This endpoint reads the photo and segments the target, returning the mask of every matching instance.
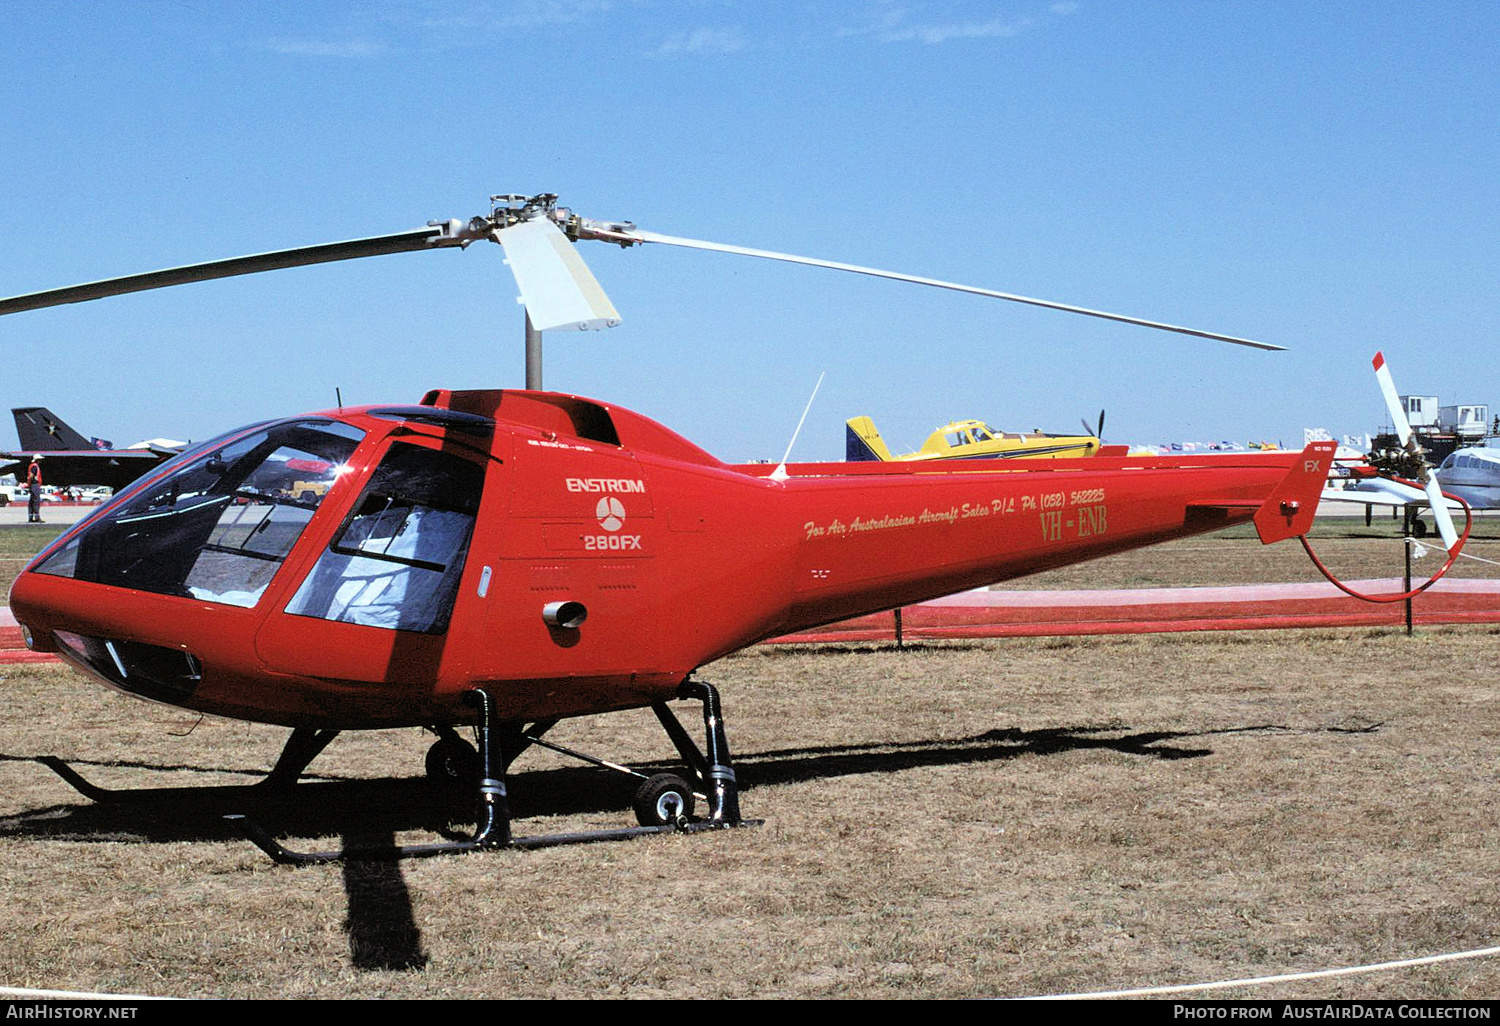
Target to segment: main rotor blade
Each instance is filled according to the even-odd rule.
[[[598,233],[597,237],[609,238],[611,234],[641,242],[651,242],[801,264],[896,280],[979,295],[1193,336],[1266,350],[1283,351],[1285,347],[1246,339],[1071,305],[939,280],[909,275],[856,265],[659,234],[640,230],[628,230],[611,233]]]
[[[566,235],[548,218],[540,217],[503,228],[496,233],[521,293],[520,298],[536,331],[559,329],[595,330],[615,326],[621,322],[621,317]]]
[[[459,240],[450,236],[443,225],[434,225],[394,234],[238,257],[172,268],[0,299],[1,315],[189,283],[325,262],[422,250],[442,246],[459,244]]]

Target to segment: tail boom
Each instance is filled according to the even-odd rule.
[[[1304,462],[1328,463],[1316,446],[1311,453],[1281,452],[1209,459],[1097,458],[1085,461],[1050,461],[1046,469],[1010,464],[1004,469],[937,469],[926,463],[919,473],[900,463],[884,474],[869,464],[848,471],[804,476],[812,466],[793,467],[784,495],[801,541],[793,602],[787,621],[793,629],[827,623],[1241,523],[1266,510],[1292,509],[1291,532],[1304,531],[1315,510],[1322,475]]]

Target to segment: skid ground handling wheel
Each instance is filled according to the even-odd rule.
[[[426,754],[427,778],[445,790],[468,789],[476,795],[476,831],[469,839],[421,845],[348,848],[338,851],[304,853],[287,850],[267,830],[245,814],[223,816],[277,862],[302,865],[347,860],[384,861],[503,848],[536,848],[630,838],[672,832],[697,832],[759,825],[764,821],[741,819],[737,783],[730,757],[717,690],[709,683],[689,679],[680,685],[676,698],[702,702],[707,754],[699,748],[664,701],[651,706],[687,767],[686,775],[664,773],[651,776],[564,747],[541,738],[558,720],[545,720],[528,725],[495,723],[493,699],[480,688],[468,693],[478,711],[477,750],[446,725],[434,728],[439,737]],[[639,827],[513,838],[505,775],[512,762],[534,744],[641,780],[634,803]],[[297,728],[293,732],[272,770],[257,784],[221,787],[114,789],[96,786],[55,756],[38,759],[86,797],[98,802],[170,803],[180,798],[208,799],[227,809],[242,801],[292,793],[302,772],[340,732],[332,729]],[[707,803],[706,816],[692,816],[699,800]]]
[[[429,781],[441,787],[472,787],[480,778],[482,768],[478,751],[474,746],[460,737],[448,726],[438,731],[439,739],[430,746],[425,758],[425,772]]]
[[[662,773],[652,776],[563,747],[541,738],[558,720],[541,721],[528,725],[494,723],[494,702],[482,688],[471,691],[468,697],[478,710],[477,748],[462,739],[450,725],[433,728],[439,737],[426,754],[427,778],[446,791],[471,790],[476,796],[476,831],[469,839],[422,845],[349,848],[338,851],[302,853],[286,849],[264,828],[243,813],[224,816],[277,862],[302,865],[347,860],[392,860],[504,848],[536,848],[630,838],[672,832],[696,832],[760,825],[763,821],[741,819],[737,783],[729,752],[717,690],[709,683],[689,679],[680,686],[676,698],[702,702],[707,754],[699,748],[664,701],[651,706],[687,767],[686,774]],[[633,804],[640,827],[513,838],[505,775],[512,762],[534,744],[641,780]],[[170,803],[180,798],[209,799],[227,809],[249,799],[291,794],[302,772],[340,732],[332,729],[294,729],[273,769],[257,784],[222,787],[116,789],[98,787],[55,756],[38,759],[86,797],[99,802]],[[706,816],[693,817],[699,800],[707,804]]]
[[[689,822],[695,807],[695,795],[689,783],[678,774],[664,773],[647,778],[637,790],[633,800],[633,807],[638,821],[642,827],[666,826]]]
[[[504,848],[537,848],[631,838],[661,833],[702,831],[758,825],[763,821],[741,819],[737,783],[730,757],[717,690],[703,681],[685,680],[676,697],[702,702],[707,752],[701,752],[664,701],[651,706],[686,764],[692,780],[672,772],[650,776],[544,741],[541,736],[558,721],[550,720],[522,727],[493,723],[493,700],[481,688],[469,693],[479,712],[477,751],[449,728],[442,728],[427,757],[429,777],[443,783],[462,784],[462,777],[473,770],[469,785],[477,790],[476,832],[467,840],[422,845],[305,853],[289,851],[253,820],[241,815],[226,816],[243,830],[247,837],[276,861],[291,864],[313,864],[349,859],[388,860]],[[511,763],[532,744],[567,754],[595,765],[630,774],[642,780],[633,803],[640,827],[513,838],[504,776]],[[700,798],[707,803],[707,816],[694,819],[693,813]]]

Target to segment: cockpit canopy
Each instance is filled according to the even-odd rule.
[[[167,466],[167,474],[134,487],[88,521],[66,544],[44,556],[32,569],[37,573],[244,608],[254,609],[335,484],[351,470],[350,459],[367,432],[342,421],[315,416],[247,428],[189,451]],[[284,610],[290,614],[407,631],[445,631],[479,507],[484,470],[475,460],[407,440],[388,443],[358,497]]]
[[[330,420],[296,420],[244,431],[224,444],[183,454],[173,472],[136,488],[101,513],[67,543],[35,567],[36,572],[160,594],[181,596],[245,607],[254,606],[365,433],[349,425]]]

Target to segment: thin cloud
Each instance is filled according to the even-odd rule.
[[[1037,24],[1034,18],[1022,17],[1009,21],[999,18],[983,20],[915,20],[910,7],[895,2],[877,2],[870,10],[870,22],[862,27],[838,29],[839,36],[868,36],[887,43],[920,43],[924,45],[936,45],[955,40],[971,40],[1013,38]],[[1047,7],[1050,14],[1060,17],[1076,13],[1080,5],[1072,0],[1062,0]]]
[[[260,48],[275,53],[292,56],[329,57],[348,59],[363,59],[379,57],[391,52],[391,47],[384,42],[362,39],[335,41],[287,39],[274,39],[260,43]]]
[[[881,30],[877,35],[881,40],[889,42],[901,42],[916,41],[930,45],[941,43],[953,39],[972,39],[1013,37],[1030,23],[1025,20],[1012,25],[999,19],[993,19],[986,22],[900,26]]]
[[[511,0],[498,9],[489,4],[462,3],[458,4],[438,3],[426,8],[432,12],[415,19],[415,23],[427,29],[499,30],[573,24],[611,13],[617,6],[614,0]]]
[[[476,0],[398,0],[383,8],[357,8],[349,20],[348,38],[275,38],[251,44],[257,49],[287,56],[350,59],[367,59],[422,50],[488,45],[495,35],[583,23],[610,15],[619,7],[617,0],[509,0],[501,5]],[[396,34],[399,42],[389,43],[379,37]]]
[[[667,56],[705,54],[727,54],[746,49],[746,40],[738,28],[728,29],[698,28],[693,30],[674,33],[666,38],[652,53],[657,56]]]

